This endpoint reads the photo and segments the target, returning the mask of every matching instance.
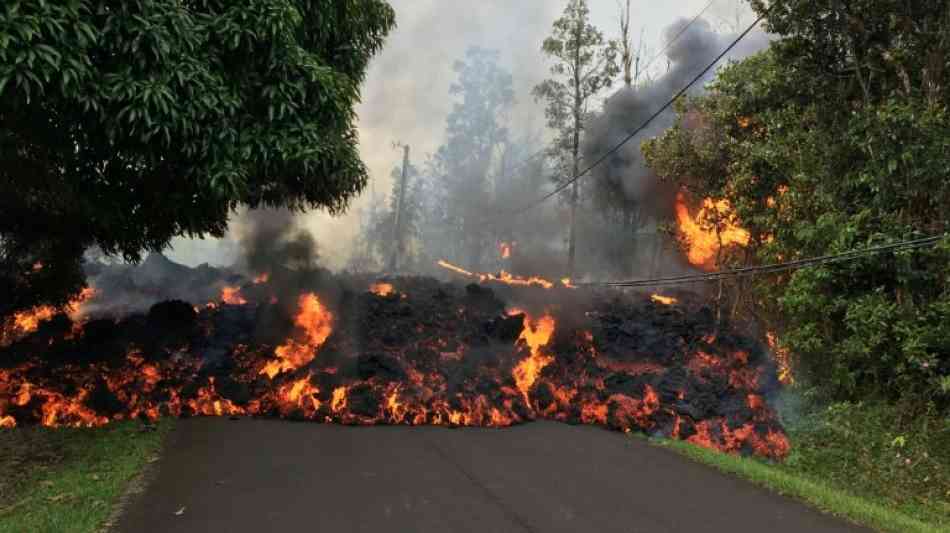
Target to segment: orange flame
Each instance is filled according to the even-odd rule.
[[[767,343],[771,350],[776,363],[778,367],[778,377],[780,382],[785,385],[790,385],[794,383],[794,378],[791,369],[790,355],[788,350],[779,346],[775,333],[767,331],[766,335]]]
[[[715,201],[710,198],[704,199],[703,206],[694,218],[690,215],[684,195],[681,191],[677,196],[676,212],[679,232],[685,237],[688,245],[687,256],[690,263],[695,266],[710,269],[716,268],[715,260],[721,247],[736,245],[744,246],[748,244],[750,237],[748,231],[738,226],[732,215],[732,207],[728,200]],[[719,219],[725,225],[717,235],[716,229],[706,229],[701,223],[708,219]]]
[[[319,392],[318,388],[312,385],[311,380],[312,374],[308,374],[305,378],[292,382],[280,388],[278,392],[278,399],[284,412],[288,412],[296,408],[315,411],[319,410],[321,403],[316,397]]]
[[[342,386],[334,389],[332,393],[331,404],[331,408],[334,412],[338,413],[344,410],[347,404],[347,388]]]
[[[37,331],[41,323],[48,321],[61,312],[67,313],[74,321],[79,319],[83,305],[95,295],[96,291],[91,287],[86,287],[77,295],[70,300],[60,309],[47,305],[40,305],[26,311],[15,313],[11,319],[0,325],[0,344],[4,344],[8,341]]]
[[[439,260],[437,263],[438,266],[445,268],[449,270],[468,277],[472,277],[476,276],[473,273],[451,264],[444,260]]]
[[[266,283],[269,281],[269,277],[270,277],[269,273],[265,272],[260,274],[253,279],[254,284],[261,284]]]
[[[658,303],[665,305],[672,305],[678,303],[678,299],[672,297],[668,297],[655,294],[651,295],[651,300]]]
[[[511,257],[513,243],[501,242],[499,245],[499,250],[500,254],[503,259],[507,259]]]
[[[298,303],[299,311],[295,319],[295,325],[304,331],[305,339],[302,343],[290,338],[284,345],[277,347],[274,353],[279,359],[266,364],[259,374],[265,374],[272,379],[278,374],[282,372],[295,370],[311,362],[315,357],[316,351],[326,340],[332,332],[333,316],[323,305],[315,294],[307,293],[300,297]]]
[[[31,333],[37,330],[40,323],[50,320],[58,313],[54,307],[45,305],[36,307],[30,310],[14,314],[14,325],[23,333]]]
[[[247,304],[247,300],[240,293],[241,289],[238,287],[226,286],[222,288],[221,296],[221,300],[227,304],[232,305],[243,305]]]
[[[376,283],[370,286],[370,292],[378,296],[385,297],[393,293],[394,289],[393,285],[388,283]]]
[[[513,376],[517,386],[530,406],[529,391],[539,376],[543,368],[552,362],[555,358],[541,352],[541,348],[547,345],[555,329],[555,319],[549,315],[545,315],[534,321],[526,314],[524,320],[524,328],[519,338],[530,348],[530,356],[522,360],[513,370]]]
[[[17,427],[16,420],[11,416],[0,416],[0,428],[9,429]]]
[[[552,282],[540,277],[534,276],[526,278],[515,276],[503,270],[497,274],[485,273],[474,273],[452,264],[444,260],[438,260],[437,265],[448,270],[467,277],[477,278],[481,283],[490,282],[498,282],[514,286],[525,286],[540,287],[546,289],[551,289],[556,285]],[[561,285],[567,288],[576,288],[571,282],[570,278],[565,278],[560,281]]]

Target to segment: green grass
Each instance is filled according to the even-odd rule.
[[[779,463],[722,454],[680,441],[656,440],[651,441],[720,470],[746,479],[780,493],[803,501],[826,512],[881,531],[892,532],[950,532],[950,421],[934,416],[924,415],[901,421],[896,408],[882,404],[838,404],[830,406],[805,408],[798,402],[794,409],[780,408],[793,449],[786,461]]]
[[[92,429],[66,429],[22,428],[0,431],[0,447],[3,451],[0,461],[0,533],[44,532],[57,533],[90,533],[99,531],[133,478],[142,472],[147,463],[157,457],[162,440],[172,423],[164,420],[155,431],[141,431],[141,424],[130,422],[116,423],[104,428]]]

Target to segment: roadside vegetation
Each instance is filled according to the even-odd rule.
[[[144,430],[141,424],[133,422],[115,423],[105,428],[85,429],[54,429],[35,427],[0,430],[0,521],[0,533],[89,533],[100,531],[129,485],[158,454],[160,446],[172,423],[166,420],[149,430]]]
[[[777,352],[788,353],[797,385],[788,391],[788,401],[779,406],[793,448],[782,465],[717,455],[677,442],[668,445],[695,458],[802,499],[830,512],[888,531],[950,531],[950,238],[946,210],[950,197],[946,151],[950,143],[950,9],[945,2],[858,1],[854,2],[756,1],[750,2],[775,38],[766,50],[722,68],[706,93],[679,101],[674,126],[641,146],[649,166],[695,205],[710,197],[731,209],[711,210],[705,227],[717,232],[736,219],[750,234],[748,245],[721,250],[715,270],[767,265],[932,236],[944,237],[936,246],[863,257],[749,280],[726,281],[719,289],[716,303],[732,321],[757,324],[778,338]]]
[[[813,394],[800,394],[796,391],[786,394],[780,412],[792,445],[790,455],[784,462],[775,463],[719,453],[681,441],[660,440],[655,442],[691,458],[809,504],[823,511],[881,531],[930,533],[950,531],[950,420],[927,416],[901,421],[900,409],[882,402],[820,405]]]

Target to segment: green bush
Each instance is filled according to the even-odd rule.
[[[847,492],[876,501],[882,501],[908,514],[939,525],[950,527],[950,420],[931,411],[916,417],[902,417],[902,409],[883,403],[836,403],[828,405],[816,404],[813,400],[793,409],[779,409],[793,444],[790,455],[780,468],[829,483]]]

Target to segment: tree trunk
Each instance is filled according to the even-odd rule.
[[[398,266],[399,257],[403,252],[403,239],[402,228],[404,216],[403,213],[404,207],[410,148],[407,144],[404,148],[404,155],[399,196],[396,210],[394,215],[395,219],[393,241],[393,252],[390,261],[389,268],[390,272],[395,272]]]
[[[581,67],[580,49],[581,45],[581,21],[578,21],[578,25],[575,44],[574,71],[574,106],[573,111],[574,119],[572,153],[572,188],[570,202],[570,227],[567,277],[573,279],[575,275],[576,235],[576,213],[578,200],[579,150],[582,106]]]

